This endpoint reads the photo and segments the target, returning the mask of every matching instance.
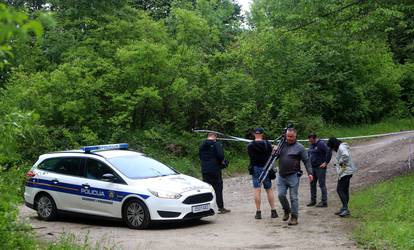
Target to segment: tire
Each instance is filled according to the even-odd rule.
[[[130,229],[144,229],[148,227],[150,222],[150,216],[149,211],[145,204],[141,201],[137,199],[128,200],[123,209],[123,219]]]
[[[46,194],[40,194],[37,198],[35,202],[36,206],[36,210],[39,218],[42,220],[50,221],[55,219],[57,216],[57,210],[56,205],[53,199],[50,195]]]

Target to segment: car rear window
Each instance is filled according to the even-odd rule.
[[[83,176],[82,158],[76,157],[59,157],[57,158],[52,158],[44,160],[41,164],[39,164],[37,168],[43,170],[55,172],[61,174],[77,176]]]
[[[107,159],[111,164],[126,176],[131,179],[140,179],[171,175],[178,174],[178,172],[167,166],[155,160],[148,157],[143,156],[129,156],[115,157]]]

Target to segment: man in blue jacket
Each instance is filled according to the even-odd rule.
[[[213,186],[216,196],[216,200],[219,212],[220,213],[227,213],[231,211],[225,208],[224,207],[222,190],[223,192],[223,181],[221,171],[221,169],[224,163],[224,151],[221,143],[217,142],[217,135],[214,133],[208,133],[207,140],[203,141],[203,142],[199,149],[199,156],[201,163],[202,177],[204,182],[208,183]]]
[[[326,172],[327,166],[330,161],[332,156],[332,152],[325,143],[324,141],[320,140],[315,133],[308,134],[308,138],[310,145],[308,151],[308,153],[312,167],[312,171],[314,175],[313,181],[310,183],[311,199],[310,203],[306,206],[326,207],[328,206],[327,199],[326,176]],[[321,192],[321,201],[316,205],[317,191],[317,185],[318,181]]]

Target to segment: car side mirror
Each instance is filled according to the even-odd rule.
[[[112,182],[116,180],[117,179],[114,175],[110,173],[105,173],[107,174],[102,175],[101,180],[109,182]]]

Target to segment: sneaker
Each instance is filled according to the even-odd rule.
[[[286,210],[284,211],[284,215],[282,219],[284,220],[282,221],[287,221],[289,219],[290,215],[290,211]]]
[[[306,205],[309,207],[314,206],[315,206],[316,202],[317,201],[312,201]]]
[[[230,213],[231,211],[231,210],[224,208],[219,208],[218,210],[220,215],[221,214]]]
[[[288,225],[295,226],[293,225],[298,225],[298,220],[297,216],[293,215],[292,215],[289,222],[288,221]]]
[[[262,211],[257,210],[259,211],[256,211],[255,219],[262,219],[261,212]]]
[[[278,216],[276,209],[272,209],[271,212],[271,218],[277,218]]]
[[[328,204],[326,202],[322,202],[322,201],[318,203],[315,207],[328,207]]]
[[[343,210],[339,215],[341,217],[346,217],[350,215],[350,211],[347,209]]]

